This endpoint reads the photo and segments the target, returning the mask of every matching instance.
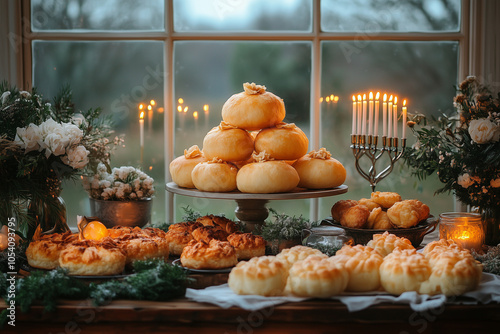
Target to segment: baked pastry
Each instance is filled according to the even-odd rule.
[[[282,295],[286,285],[288,274],[287,264],[273,256],[263,256],[253,258],[248,261],[240,261],[231,271],[228,278],[228,284],[230,289],[235,293],[241,295],[251,295],[274,296]]]
[[[197,221],[192,221],[188,222],[183,222],[172,224],[168,227],[168,232],[186,232],[191,233],[196,229],[202,226],[203,226],[203,224]]]
[[[394,226],[398,228],[409,228],[417,225],[420,220],[421,214],[411,200],[405,200],[396,203],[390,207],[387,211],[387,215]]]
[[[237,257],[234,248],[226,241],[222,241],[211,238],[210,242],[198,241],[193,240],[186,246],[182,252],[180,259],[182,266],[193,269],[219,269],[231,267],[237,264]]]
[[[388,217],[386,211],[383,211],[381,207],[377,207],[371,211],[367,221],[366,228],[371,229],[383,229],[385,230],[394,228],[394,227]]]
[[[419,222],[428,218],[430,214],[430,209],[427,205],[420,201],[415,199],[411,200],[408,200],[413,206],[416,211],[418,212],[419,216]]]
[[[208,226],[203,226],[198,228],[192,232],[192,235],[195,241],[203,241],[207,243],[209,243],[211,239],[214,239],[222,241],[227,241],[228,233],[224,230],[218,226],[212,226],[206,225]]]
[[[212,215],[204,215],[206,216],[199,217],[196,222],[200,223],[204,226],[218,226],[223,229],[223,230],[229,234],[233,233],[238,231],[239,229],[238,225],[233,221],[227,218],[222,216]]]
[[[118,226],[117,226],[112,226],[114,227],[108,228],[108,236],[112,238],[117,238],[121,236],[130,234],[135,233],[141,233],[142,229],[139,227]]]
[[[296,170],[284,161],[279,161],[269,160],[269,156],[266,155],[264,151],[257,155],[253,155],[256,162],[245,165],[238,171],[236,181],[238,190],[245,193],[274,193],[287,192],[293,190],[299,184],[299,176]]]
[[[59,258],[59,266],[67,270],[69,275],[80,275],[84,276],[99,275],[115,275],[123,272],[126,262],[126,256],[124,250],[112,239],[108,237],[98,241],[92,240],[88,240],[76,241],[68,245],[65,249],[61,251]]]
[[[346,178],[346,170],[342,164],[337,160],[331,157],[331,154],[324,148],[322,148],[317,151],[312,151],[298,159],[293,165],[293,166],[298,172],[300,179],[298,186],[303,188],[316,189],[332,188],[337,187],[343,184]]]
[[[349,208],[344,212],[340,218],[340,224],[345,227],[361,229],[365,228],[368,218],[370,214],[370,210],[366,206],[362,205],[356,205]]]
[[[393,192],[382,192],[376,191],[378,192],[372,192],[371,195],[371,200],[383,207],[381,208],[387,209],[394,205],[395,203],[400,201],[402,200],[401,196],[397,193]]]
[[[335,221],[340,222],[341,217],[344,213],[345,211],[351,207],[359,204],[357,201],[353,200],[341,200],[336,202],[333,206],[331,210],[332,217]]]
[[[425,246],[422,252],[425,256],[429,256],[433,252],[437,253],[441,253],[448,250],[455,250],[459,251],[464,250],[462,247],[453,240],[443,239],[439,239],[441,240],[436,240],[431,242]]]
[[[382,234],[375,234],[371,240],[366,245],[376,250],[380,255],[384,257],[394,251],[394,249],[398,248],[402,250],[407,249],[411,250],[415,248],[407,238],[401,237],[397,237],[397,236],[386,231]]]
[[[419,292],[422,284],[429,279],[431,272],[431,268],[429,263],[425,257],[414,249],[410,249],[400,250],[398,249],[385,257],[383,262],[380,267],[381,286],[388,292],[392,294],[399,295],[407,291],[415,291]]]
[[[276,258],[285,262],[289,268],[296,262],[306,259],[309,255],[317,255],[322,256],[326,258],[327,256],[320,251],[316,249],[310,247],[298,245],[293,247],[284,249],[278,254],[277,254]]]
[[[255,138],[254,144],[256,153],[265,152],[272,158],[278,160],[295,160],[300,158],[306,154],[308,149],[309,141],[307,137],[303,131],[293,123],[286,123],[282,122],[270,128],[262,129]]]
[[[208,161],[215,158],[227,161],[243,161],[251,157],[254,150],[254,142],[252,137],[247,131],[222,121],[218,127],[215,127],[206,134],[203,141],[203,152]]]
[[[51,270],[57,268],[59,265],[59,256],[61,251],[66,248],[68,244],[78,240],[78,235],[70,232],[49,234],[50,235],[40,235],[40,231],[39,233],[35,233],[34,240],[31,242],[26,250],[26,254],[27,260],[30,266],[35,268]]]
[[[363,205],[364,205],[371,211],[372,211],[377,208],[381,208],[381,205],[375,202],[370,199],[364,198],[362,198],[358,200],[358,204]]]
[[[252,258],[261,256],[265,255],[265,249],[266,243],[263,237],[255,235],[251,233],[233,233],[228,236],[227,240],[235,249],[238,260],[247,260]]]
[[[339,264],[346,269],[349,275],[349,280],[346,289],[348,291],[360,292],[378,290],[380,287],[380,279],[379,268],[383,261],[383,257],[371,247],[359,245],[354,246],[344,245],[335,255],[328,260]]]
[[[169,230],[166,234],[166,238],[169,244],[169,253],[173,255],[179,256],[182,254],[183,250],[188,244],[190,242],[194,240],[193,236],[192,236],[191,232],[187,231],[177,230]]]
[[[298,296],[320,298],[327,298],[342,293],[345,289],[349,281],[349,275],[343,267],[325,257],[312,255],[301,261],[294,263],[290,270],[287,285],[287,290]]]
[[[229,192],[236,189],[236,178],[238,170],[234,165],[215,158],[213,160],[197,164],[192,171],[192,179],[196,188],[202,191],[213,192]]]
[[[168,241],[167,238],[167,232],[164,231],[160,229],[151,227],[146,227],[148,228],[143,228],[143,233],[146,237],[151,239],[157,243],[158,245],[158,251],[157,258],[161,258],[168,259],[169,255],[169,250],[170,246]]]
[[[199,163],[204,162],[207,160],[202,153],[197,145],[193,145],[188,149],[184,151],[184,155],[180,156],[176,158],[170,163],[169,168],[170,173],[173,182],[175,182],[178,186],[188,188],[196,188],[192,180],[191,173],[195,166]]]
[[[163,243],[161,249],[159,244],[151,238],[144,235],[137,235],[131,234],[129,235],[124,235],[118,238],[114,239],[125,253],[126,257],[126,264],[130,264],[137,260],[144,260],[158,258],[163,258],[166,251]],[[168,252],[167,255],[168,258]]]
[[[240,93],[232,95],[224,104],[222,108],[222,117],[225,122],[243,129],[251,131],[271,127],[283,121],[286,113],[284,103],[282,99],[270,92],[267,92],[265,86],[247,82],[243,84],[244,91]]]

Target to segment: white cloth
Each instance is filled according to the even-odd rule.
[[[441,307],[446,303],[457,304],[474,304],[495,302],[500,303],[500,276],[483,273],[482,281],[477,290],[466,293],[458,297],[447,297],[443,295],[438,295],[432,296],[419,294],[416,292],[405,292],[399,296],[395,296],[384,292],[354,293],[345,293],[341,295],[332,297],[332,299],[338,300],[347,306],[348,310],[352,312],[361,310],[377,304],[386,302],[400,304],[407,304],[415,311],[420,312]],[[255,295],[237,295],[229,288],[227,284],[214,286],[199,290],[191,289],[187,289],[186,293],[186,297],[197,302],[205,302],[214,304],[224,308],[236,306],[249,311],[254,311],[288,302],[299,302],[308,299],[292,296],[267,297]]]

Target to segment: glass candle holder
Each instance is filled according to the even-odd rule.
[[[440,214],[439,231],[440,235],[440,239],[452,240],[464,248],[471,250],[472,249],[480,250],[484,242],[485,235],[480,213],[451,212],[450,212]]]

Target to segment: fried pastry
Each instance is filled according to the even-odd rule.
[[[229,242],[211,239],[210,242],[198,241],[192,240],[183,250],[180,259],[182,266],[193,269],[219,269],[231,267],[237,264],[237,258],[235,249],[231,246]]]
[[[344,212],[340,218],[340,224],[345,227],[354,228],[360,229],[365,228],[370,212],[366,206],[358,204],[349,208]]]
[[[368,218],[366,228],[371,229],[383,229],[385,230],[394,228],[387,215],[387,212],[383,211],[381,207],[379,207],[372,210]]]
[[[384,257],[394,251],[394,249],[398,248],[402,250],[407,249],[414,249],[414,248],[409,239],[403,237],[399,237],[386,231],[382,234],[375,234],[371,240],[366,245],[376,250],[380,255]]]
[[[305,259],[306,258],[311,255],[316,255],[328,257],[320,251],[316,249],[310,247],[298,245],[291,248],[287,248],[282,250],[279,254],[276,255],[277,259],[282,260],[287,264],[287,267],[291,267],[294,263]]]
[[[293,166],[298,172],[300,179],[298,186],[303,188],[316,189],[332,188],[337,187],[343,184],[346,178],[346,171],[343,165],[337,160],[331,157],[331,154],[324,148],[322,148],[317,151],[312,151],[302,157],[295,162]]]
[[[278,160],[295,160],[300,158],[307,153],[309,141],[307,137],[303,131],[293,123],[285,123],[281,122],[274,127],[264,129],[259,132],[255,139],[255,149],[256,153],[265,152],[272,158]]]
[[[207,243],[209,243],[211,239],[214,239],[222,241],[227,241],[228,233],[220,227],[218,226],[212,226],[206,225],[208,226],[203,226],[198,228],[192,232],[192,235],[195,241],[203,241]]]
[[[360,198],[362,199],[358,200],[358,204],[363,205],[364,205],[371,211],[372,211],[377,208],[381,208],[382,206],[379,204],[370,199],[364,198]]]
[[[61,251],[66,248],[68,244],[78,240],[78,235],[70,232],[66,232],[64,233],[57,233],[41,236],[37,239],[31,242],[26,250],[26,254],[27,260],[30,266],[35,268],[52,270],[59,266],[59,256]]]
[[[254,141],[250,134],[246,131],[240,128],[238,128],[223,121],[219,126],[214,128],[205,135],[203,142],[203,151],[204,155],[208,161],[215,159],[220,159],[224,161],[244,161],[251,157],[254,150]]]
[[[420,220],[420,213],[415,206],[411,200],[406,200],[395,203],[387,210],[387,214],[391,222],[395,227],[400,228],[409,228],[417,225]]]
[[[397,193],[393,192],[382,192],[376,191],[378,192],[372,192],[371,195],[371,200],[383,207],[381,208],[387,209],[394,205],[395,203],[400,201],[402,200],[401,196]]]
[[[416,211],[417,211],[419,216],[418,220],[420,221],[424,220],[428,218],[430,214],[430,208],[425,204],[418,200],[414,200],[416,199],[412,200],[408,200],[413,206]]]
[[[193,169],[191,174],[193,182],[196,188],[202,191],[213,192],[228,192],[236,189],[236,177],[239,170],[233,164],[225,162],[216,158],[213,160],[197,164]]]
[[[345,211],[351,207],[359,204],[357,201],[353,200],[341,200],[336,202],[333,206],[331,210],[332,217],[335,221],[340,222],[341,217],[344,213]]]
[[[251,295],[274,296],[282,295],[286,285],[288,274],[287,264],[274,256],[263,256],[253,258],[248,261],[240,261],[231,271],[229,275],[228,282],[229,288],[235,293],[241,295]]]
[[[166,238],[169,244],[169,253],[173,255],[179,256],[182,254],[183,250],[187,245],[190,242],[194,240],[193,236],[192,236],[191,232],[187,231],[175,230],[169,230],[166,234]]]
[[[199,217],[196,222],[200,223],[204,226],[218,226],[223,229],[223,230],[229,234],[236,232],[239,230],[238,225],[233,221],[227,218],[222,216],[212,215],[204,215],[206,216]]]
[[[265,249],[266,243],[264,239],[260,236],[255,235],[251,233],[233,233],[228,236],[227,240],[235,249],[237,256],[238,260],[247,260],[252,258],[261,256],[265,255]]]
[[[184,155],[180,156],[176,158],[170,163],[169,168],[170,173],[173,182],[175,182],[178,186],[186,188],[195,188],[191,175],[192,171],[197,164],[203,162],[207,160],[202,153],[197,145],[193,145],[188,149],[184,151]]]

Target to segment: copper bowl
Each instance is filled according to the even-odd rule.
[[[91,215],[97,217],[108,228],[115,226],[142,227],[151,221],[152,199],[150,198],[140,200],[118,201],[109,200],[111,201],[99,200],[90,198]]]
[[[360,229],[345,227],[338,222],[329,217],[323,220],[321,224],[328,225],[332,225],[344,229],[347,235],[353,238],[355,244],[360,244],[365,245],[372,239],[374,234],[382,234],[386,231],[399,237],[404,237],[410,240],[413,246],[416,248],[420,245],[425,235],[429,234],[435,230],[438,222],[437,218],[430,216],[429,218],[420,222],[415,226],[410,228],[392,229]]]

